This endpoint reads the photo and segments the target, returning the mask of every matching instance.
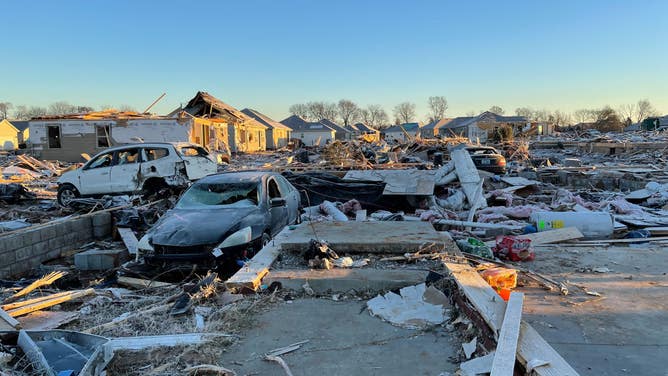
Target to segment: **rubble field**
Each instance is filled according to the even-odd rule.
[[[239,154],[217,167],[220,172],[263,170],[281,173],[300,194],[301,205],[298,223],[289,224],[254,253],[238,257],[233,265],[215,267],[186,261],[159,266],[145,262],[141,240],[176,204],[182,192],[169,189],[118,196],[76,198],[68,208],[56,203],[57,176],[81,164],[37,160],[28,154],[0,155],[0,375],[60,374],[54,370],[84,375],[250,375],[255,374],[324,375],[470,375],[491,373],[553,375],[665,375],[660,359],[668,359],[665,324],[668,317],[665,299],[668,234],[668,182],[665,131],[623,133],[577,132],[524,139],[493,145],[505,159],[505,173],[490,172],[485,158],[474,158],[459,138],[436,140],[414,139],[404,143],[336,141],[325,146]]]

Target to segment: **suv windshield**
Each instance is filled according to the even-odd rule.
[[[176,208],[184,209],[211,206],[241,207],[248,206],[253,206],[258,204],[258,184],[255,182],[231,182],[227,183],[199,183],[194,185],[186,191],[176,205]]]

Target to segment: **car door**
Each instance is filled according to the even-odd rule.
[[[196,180],[217,172],[217,163],[210,158],[208,152],[201,147],[192,145],[178,147],[180,156],[184,161],[187,174],[190,180]]]
[[[101,194],[108,193],[111,191],[111,174],[110,174],[113,164],[114,152],[107,152],[99,155],[92,160],[83,167],[79,175],[80,188],[79,191],[82,195]]]
[[[170,148],[157,146],[155,147],[144,147],[142,151],[142,156],[139,168],[141,180],[139,183],[143,184],[143,182],[152,177],[166,177],[173,176],[176,172],[176,161],[180,160],[178,156],[174,155]]]
[[[288,224],[295,223],[301,203],[301,197],[299,191],[284,177],[279,175],[275,177],[283,194],[286,199],[288,214]]]
[[[279,185],[274,177],[269,177],[267,180],[266,190],[267,194],[267,202],[271,218],[270,223],[272,236],[276,234],[288,224],[288,216],[287,201],[280,189]],[[276,206],[272,205],[272,199],[281,199],[285,200],[283,204]]]
[[[113,193],[130,192],[140,190],[138,178],[141,158],[140,153],[140,148],[127,148],[129,149],[118,150],[116,153],[116,161],[111,170],[111,190]]]

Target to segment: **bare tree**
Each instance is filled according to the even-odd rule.
[[[473,110],[469,111],[468,111],[465,116],[468,117],[474,117],[476,116],[476,112]]]
[[[372,128],[376,129],[380,129],[388,123],[389,119],[388,115],[383,108],[379,105],[370,105],[366,108],[360,110],[360,117],[362,122],[366,125]]]
[[[572,121],[571,117],[568,113],[560,111],[561,110],[556,110],[551,116],[551,120],[554,125],[559,126],[564,126],[572,123]]]
[[[294,104],[289,107],[289,112],[294,115],[296,115],[302,118],[303,119],[308,120],[309,116],[309,109],[308,105],[304,104]]]
[[[13,107],[12,103],[8,102],[0,102],[0,119],[4,119],[8,118],[8,114],[9,110]]]
[[[553,121],[553,117],[551,112],[549,110],[545,109],[540,109],[542,110],[535,110],[533,114],[533,120],[541,122],[544,122]]]
[[[338,108],[339,112],[338,113],[343,122],[344,126],[350,125],[357,121],[360,117],[360,111],[359,107],[355,103],[350,100],[345,99],[341,99],[338,103]]]
[[[638,101],[637,106],[637,122],[641,122],[648,117],[656,116],[657,112],[648,99],[643,99]]]
[[[335,103],[319,102],[310,102],[305,105],[308,107],[309,117],[313,120],[317,121],[325,119],[328,119],[334,122],[338,121],[337,120],[338,112],[338,108]]]
[[[93,112],[94,110],[94,108],[89,106],[76,106],[76,112],[79,113],[86,113]]]
[[[17,105],[14,112],[14,117],[18,120],[28,120],[34,117],[39,117],[47,115],[48,112],[46,108],[37,106],[28,107],[24,105]]]
[[[574,111],[573,116],[574,120],[578,123],[583,123],[592,122],[596,120],[597,116],[597,112],[596,110],[586,109],[581,109]]]
[[[596,111],[596,120],[594,126],[597,129],[601,131],[613,131],[617,132],[623,130],[623,124],[619,118],[618,114],[610,106],[606,106],[601,109]]]
[[[528,107],[520,107],[515,110],[516,115],[519,116],[523,116],[527,118],[529,120],[533,120],[535,117],[535,111],[532,109]]]
[[[59,101],[53,103],[49,105],[48,112],[48,114],[53,115],[61,115],[70,114],[74,113],[76,108],[72,105],[65,101]]]
[[[126,104],[123,104],[118,106],[118,110],[124,112],[137,112],[136,108],[134,106]]]
[[[499,106],[495,105],[493,106],[491,106],[488,111],[493,113],[497,115],[503,115],[505,111]]]
[[[448,109],[448,104],[447,99],[443,96],[431,96],[428,100],[430,111],[429,117],[430,121],[436,121],[445,117],[446,110]]]
[[[619,116],[623,121],[632,123],[636,118],[637,110],[636,104],[624,104],[619,106],[617,111]]]
[[[396,119],[401,123],[408,123],[412,121],[416,116],[415,108],[415,104],[408,102],[403,102],[394,107],[394,114]]]

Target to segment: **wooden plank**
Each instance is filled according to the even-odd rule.
[[[480,184],[481,178],[476,167],[471,158],[469,153],[464,148],[451,150],[451,158],[455,165],[455,170],[463,190],[468,200],[471,205],[480,208],[484,208],[488,206],[482,194],[477,192],[478,185]]]
[[[128,250],[129,254],[136,255],[138,251],[138,240],[132,229],[119,227],[117,229],[121,237],[123,242]]]
[[[7,313],[4,309],[0,308],[0,331],[11,330],[17,329],[21,327],[21,324],[15,319]]]
[[[517,345],[518,342],[524,295],[524,293],[512,292],[506,306],[505,314],[496,349],[492,365],[491,376],[512,376],[514,373]]]
[[[84,290],[70,291],[63,293],[56,294],[45,297],[23,301],[21,306],[13,309],[10,309],[6,312],[13,317],[17,317],[32,312],[44,309],[67,301],[93,294],[95,293],[94,289],[90,288]],[[2,309],[5,309],[4,305]]]
[[[247,263],[224,283],[228,289],[237,289],[257,291],[260,287],[263,277],[269,272],[269,268],[281,252],[282,242],[287,239],[292,230],[286,227],[271,241],[265,246]],[[300,225],[305,226],[306,224]]]
[[[157,281],[121,276],[117,278],[117,284],[131,287],[137,289],[153,288],[164,287],[173,287],[174,284]]]
[[[649,227],[644,229],[647,230],[654,236],[668,235],[668,227]]]
[[[468,221],[464,221],[444,219],[440,219],[433,222],[437,224],[466,227],[481,228],[502,229],[515,230],[519,230],[523,228],[522,226],[516,226],[500,224],[492,223],[487,223]]]
[[[233,335],[218,333],[184,333],[182,334],[175,334],[148,336],[122,337],[112,338],[105,346],[112,350],[141,350],[152,347],[167,347],[187,345],[196,345],[214,339],[222,337],[233,337]]]
[[[26,287],[19,291],[6,301],[12,301],[17,299],[28,294],[36,289],[40,287],[47,286],[51,284],[57,280],[65,275],[67,275],[67,271],[56,271],[48,274],[36,280]]]
[[[454,277],[459,288],[494,332],[497,333],[502,324],[506,304],[475,270],[467,264],[444,263]],[[548,364],[534,369],[534,373],[540,376],[575,376],[580,375],[527,323],[521,320],[517,351],[517,357],[525,367],[529,361],[540,360],[548,362]]]

